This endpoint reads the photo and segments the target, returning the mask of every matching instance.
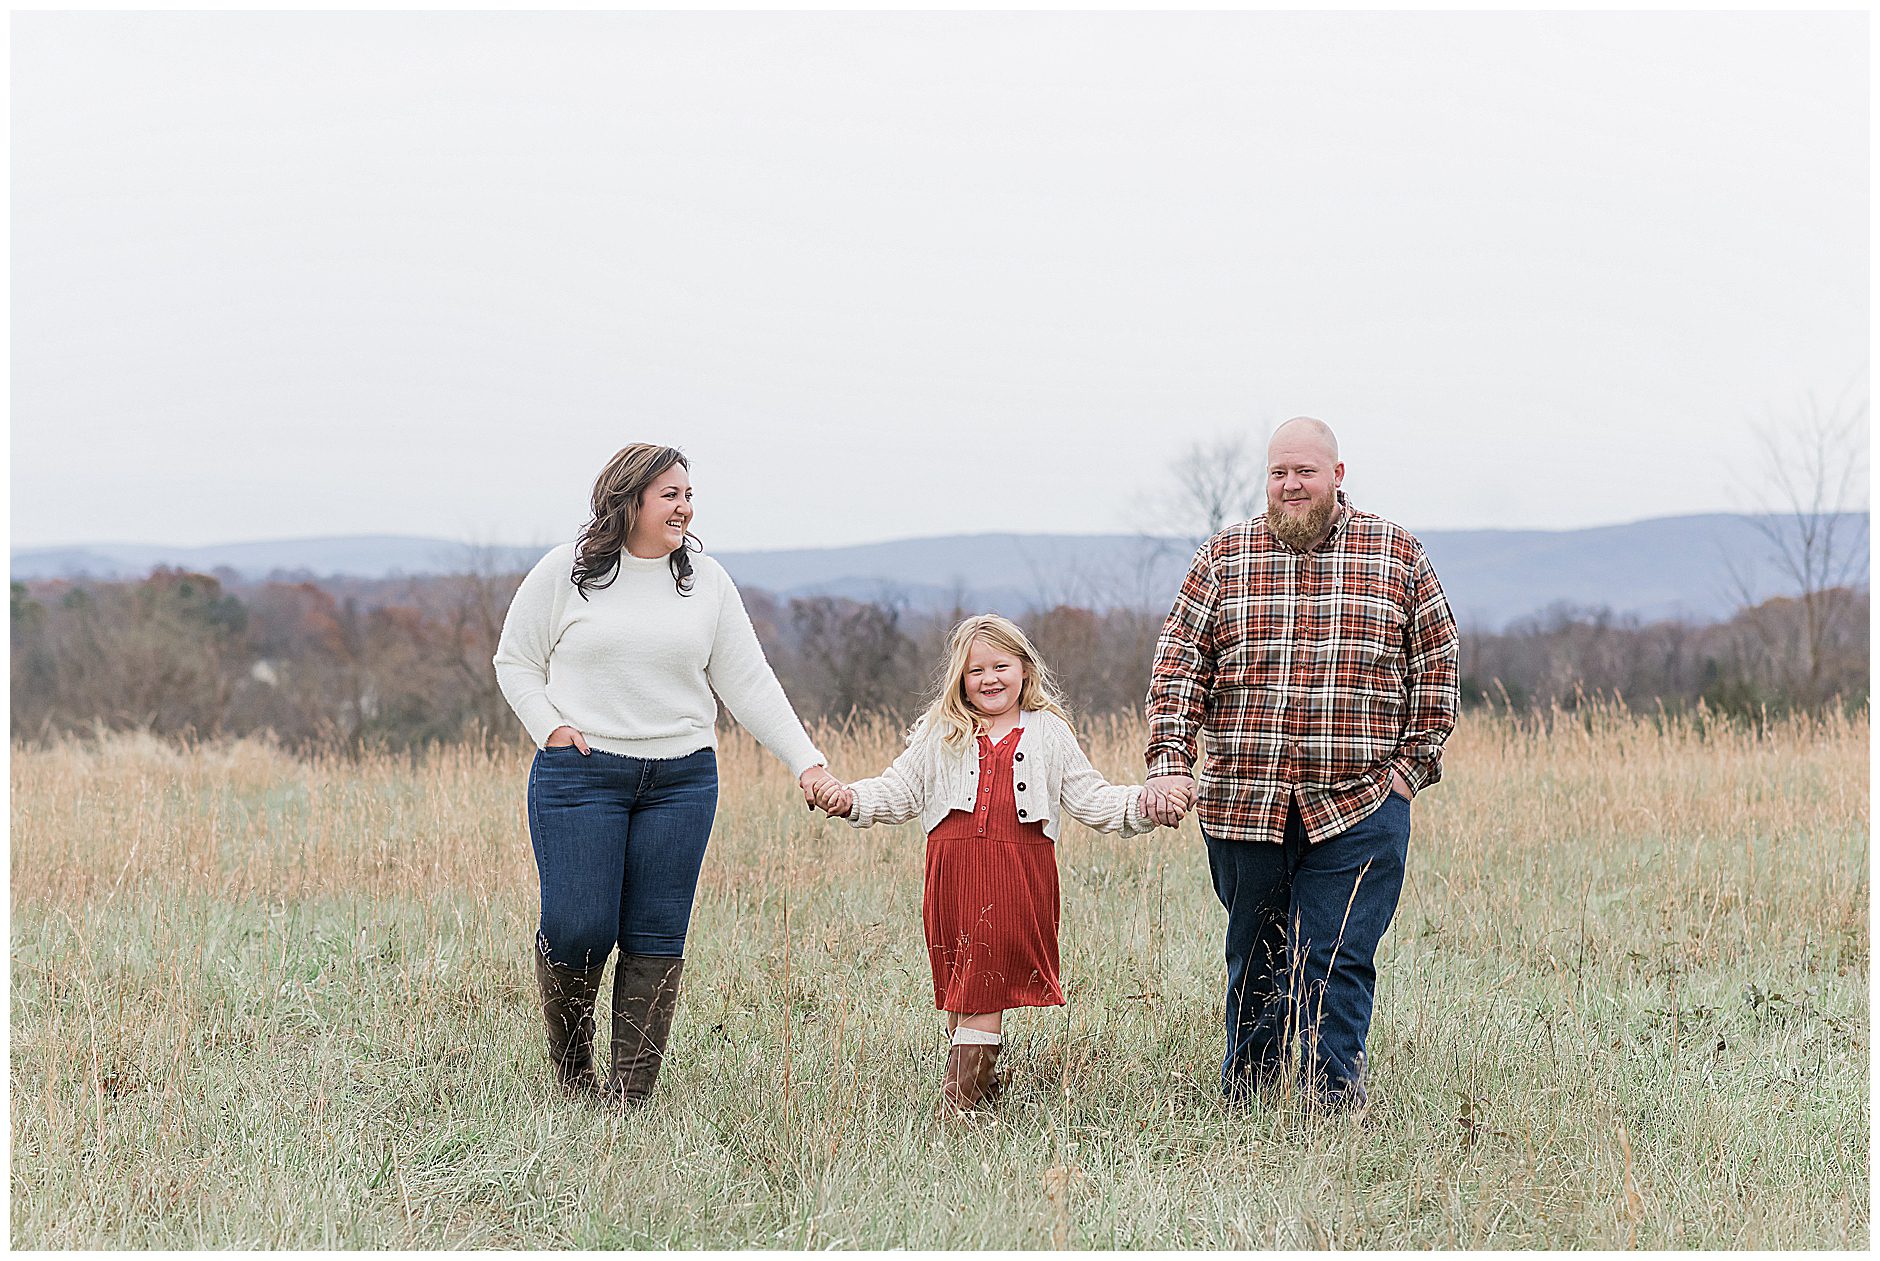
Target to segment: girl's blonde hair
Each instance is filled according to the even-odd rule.
[[[964,685],[968,657],[975,640],[984,640],[990,646],[1019,660],[1025,672],[1017,703],[1021,710],[1050,712],[1069,722],[1069,715],[1054,677],[1022,630],[1010,620],[994,613],[967,618],[954,627],[949,638],[947,659],[939,678],[935,697],[916,726],[938,731],[947,745],[959,748],[975,739],[988,723],[968,702]]]

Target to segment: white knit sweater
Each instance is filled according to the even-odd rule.
[[[1014,754],[1014,788],[1019,819],[1024,822],[1043,821],[1045,834],[1055,842],[1065,812],[1093,829],[1133,836],[1156,828],[1141,809],[1142,787],[1110,785],[1088,760],[1068,723],[1048,711],[1024,711],[1019,718],[1023,730]],[[855,827],[904,822],[918,816],[924,831],[931,832],[952,810],[973,811],[978,793],[979,754],[975,743],[952,749],[924,720],[910,736],[908,748],[881,776],[852,783],[854,802],[848,821]]]
[[[562,724],[580,731],[592,749],[641,758],[670,759],[715,746],[716,693],[740,722],[796,774],[827,761],[813,745],[768,664],[734,583],[713,557],[695,553],[692,591],[679,594],[666,559],[646,560],[624,553],[612,584],[580,595],[571,579],[576,545],[568,543],[551,550],[524,578],[509,608],[493,662],[502,692],[538,747]]]

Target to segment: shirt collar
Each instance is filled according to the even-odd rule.
[[[1353,511],[1345,492],[1339,490],[1335,492],[1338,506],[1326,538],[1319,546],[1324,547],[1339,537],[1349,520]]]

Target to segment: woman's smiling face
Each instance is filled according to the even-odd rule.
[[[983,638],[976,638],[969,649],[962,684],[967,702],[979,713],[991,717],[1005,713],[1017,706],[1024,679],[1024,668],[1018,658],[994,647]]]
[[[685,535],[693,516],[692,489],[687,469],[681,464],[675,463],[657,478],[642,493],[627,543],[629,552],[636,556],[651,559],[668,555],[683,545]]]

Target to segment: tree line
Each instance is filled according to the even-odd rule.
[[[13,739],[31,741],[99,730],[145,730],[162,736],[196,738],[267,733],[295,748],[406,748],[468,738],[514,739],[519,730],[496,684],[490,660],[519,574],[467,574],[390,580],[244,581],[233,575],[161,570],[136,582],[44,581],[11,583],[11,718]],[[1643,622],[1598,609],[1555,607],[1495,633],[1463,631],[1461,669],[1464,706],[1573,707],[1589,696],[1622,697],[1629,703],[1750,714],[1865,703],[1869,691],[1867,590],[1834,587],[1802,599],[1768,599],[1721,623]],[[755,589],[743,592],[759,638],[794,704],[806,719],[882,714],[909,722],[928,697],[947,632],[971,608],[926,614],[889,601],[780,597]],[[1094,715],[1140,710],[1161,612],[1059,607],[1012,611],[1057,671],[1075,713]]]

